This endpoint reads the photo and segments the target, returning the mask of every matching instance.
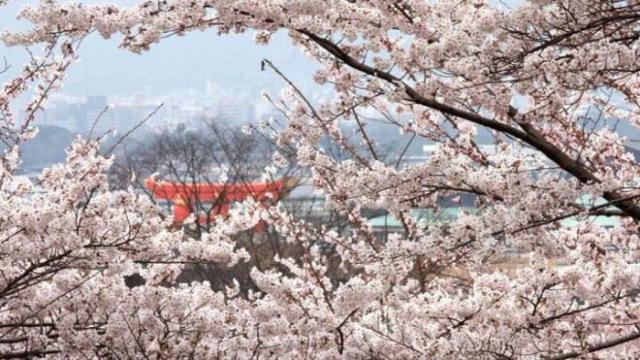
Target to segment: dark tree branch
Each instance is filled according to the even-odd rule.
[[[459,109],[426,97],[394,75],[377,69],[357,60],[335,44],[304,29],[298,31],[340,60],[354,69],[366,74],[379,78],[404,89],[406,94],[411,101],[442,113],[464,119],[479,125],[507,134],[528,144],[542,153],[561,168],[571,174],[583,183],[599,183],[600,181],[592,172],[579,161],[574,159],[550,142],[533,126],[517,119],[517,111],[514,107],[509,109],[508,114],[523,130],[518,129],[504,123],[467,111]],[[625,199],[623,195],[615,191],[607,191],[603,193],[603,197],[619,209],[637,221],[640,221],[640,208],[631,200]]]

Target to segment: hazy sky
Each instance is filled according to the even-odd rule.
[[[269,59],[303,88],[310,88],[314,65],[298,50],[292,46],[286,33],[278,33],[268,47],[254,44],[252,34],[217,36],[214,31],[191,33],[183,38],[169,38],[156,45],[148,52],[138,55],[119,49],[117,40],[106,41],[95,35],[87,39],[80,51],[80,61],[72,66],[62,92],[71,95],[128,95],[132,94],[167,95],[182,89],[195,89],[204,90],[207,81],[217,82],[228,93],[238,92],[258,95],[263,88],[274,90],[282,87],[282,82],[271,72],[260,72],[260,59]],[[16,14],[25,1],[14,1],[8,6],[0,9],[0,30],[13,29],[23,25],[14,20]],[[5,56],[17,68],[21,63],[25,53],[23,49],[8,49],[0,45],[0,56]],[[119,0],[111,2],[122,5],[136,3],[131,0]],[[86,3],[97,3],[100,1],[82,1]]]
[[[207,81],[217,82],[228,93],[258,94],[264,88],[274,91],[282,87],[282,82],[271,72],[259,72],[260,59],[268,58],[303,89],[308,92],[313,88],[312,76],[314,65],[298,50],[291,45],[286,33],[278,33],[269,46],[255,45],[252,34],[216,36],[215,31],[189,33],[186,37],[167,39],[153,47],[150,51],[139,56],[119,49],[117,40],[106,41],[96,36],[87,39],[80,52],[80,62],[73,66],[65,83],[64,93],[71,95],[119,95],[144,94],[153,96],[170,94],[181,89],[193,89],[204,90]],[[13,19],[20,8],[36,0],[13,0],[10,5],[0,9],[0,30],[13,29],[21,25]],[[0,43],[0,56],[5,56],[13,63],[19,66],[24,49],[5,49]],[[110,3],[127,6],[141,2],[141,0],[111,0]],[[493,0],[497,4],[516,6],[522,0]],[[98,0],[74,0],[87,4],[106,2]]]

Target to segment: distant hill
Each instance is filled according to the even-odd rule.
[[[38,171],[50,165],[64,161],[66,157],[66,148],[70,145],[76,135],[64,128],[55,126],[44,125],[39,127],[38,135],[33,139],[22,145],[21,163],[20,170],[23,173]]]

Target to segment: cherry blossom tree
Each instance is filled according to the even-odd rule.
[[[640,81],[638,64],[640,3],[634,0],[530,0],[510,7],[491,1],[359,0],[150,0],[133,7],[69,4],[46,0],[19,13],[32,26],[28,30],[3,33],[6,45],[39,47],[43,55],[34,58],[0,93],[3,139],[12,145],[29,139],[37,113],[73,61],[78,43],[91,33],[122,37],[121,47],[140,54],[164,38],[202,29],[221,33],[255,31],[257,43],[267,44],[274,31],[288,31],[293,42],[321,67],[314,76],[319,85],[333,87],[333,98],[314,104],[267,59],[262,66],[283,78],[288,87],[275,104],[288,120],[273,136],[281,145],[294,147],[297,161],[310,169],[316,187],[325,194],[328,204],[350,220],[350,232],[342,233],[300,221],[280,208],[241,207],[225,222],[218,223],[202,241],[191,241],[167,230],[148,202],[129,191],[112,192],[102,184],[111,158],[100,156],[95,143],[78,140],[69,151],[68,162],[45,171],[38,184],[23,183],[13,175],[19,156],[15,146],[3,156],[0,257],[0,348],[4,357],[47,355],[64,357],[203,358],[501,358],[638,358],[640,354],[640,274],[635,263],[640,215],[637,162],[624,146],[628,138],[615,124],[622,122],[632,129],[640,125]],[[254,224],[263,219],[284,237],[306,248],[302,259],[279,259],[283,271],[251,272],[260,292],[238,297],[236,288],[214,293],[207,284],[170,286],[182,263],[204,261],[233,264],[246,256],[234,250],[230,235]],[[425,163],[403,167],[382,162],[375,142],[366,133],[366,122],[372,112],[399,128],[408,138],[415,136],[436,142],[435,150]],[[411,208],[438,209],[438,199],[463,194],[476,195],[476,212],[464,212],[451,222],[423,223],[411,215]],[[364,209],[384,209],[402,222],[404,230],[379,242],[362,213]],[[318,238],[336,249],[344,266],[354,270],[348,280],[337,282],[327,277],[327,259],[319,249]],[[33,87],[35,96],[18,125],[10,108],[13,99]],[[346,159],[331,157],[320,145],[329,139],[351,155]],[[495,146],[489,152],[475,141],[479,131],[491,132]],[[138,271],[146,280],[145,286],[127,288],[123,277]],[[607,229],[594,221],[594,216],[615,216],[621,226]],[[358,143],[340,129],[344,122],[359,128]],[[576,220],[573,226],[561,225],[568,217]],[[521,261],[511,261],[515,249]]]

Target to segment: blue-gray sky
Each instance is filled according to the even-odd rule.
[[[95,95],[118,95],[143,94],[152,96],[165,95],[184,89],[204,89],[207,81],[217,82],[226,92],[256,95],[264,88],[274,90],[281,87],[282,83],[272,72],[260,72],[260,59],[268,58],[303,88],[310,88],[314,65],[291,44],[286,33],[277,33],[270,45],[262,46],[255,44],[251,33],[236,35],[217,36],[214,31],[191,33],[181,38],[169,38],[156,45],[148,52],[138,55],[119,49],[117,40],[105,40],[95,35],[86,40],[80,51],[80,61],[71,68],[64,86],[63,93],[76,96]],[[25,25],[14,20],[16,14],[26,1],[14,1],[8,6],[0,9],[0,30],[15,29]],[[0,45],[0,56],[5,56],[17,69],[25,55],[24,49],[12,48],[8,49]],[[120,5],[127,5],[137,2],[132,0],[111,1]],[[100,1],[83,1],[87,3],[96,3]]]
[[[258,94],[264,88],[273,91],[282,87],[282,82],[270,72],[259,72],[261,58],[268,58],[304,90],[309,91],[313,88],[312,76],[314,65],[297,49],[293,47],[284,31],[277,34],[269,46],[256,45],[251,34],[217,36],[214,31],[191,33],[183,38],[170,38],[156,45],[147,53],[136,55],[119,49],[117,40],[106,41],[96,36],[89,38],[84,44],[80,54],[81,61],[72,68],[65,84],[64,93],[77,96],[94,95],[119,95],[144,94],[152,96],[167,95],[182,89],[204,89],[206,81],[216,82],[228,93]],[[21,7],[37,0],[15,0],[0,10],[0,30],[13,29],[22,26],[13,19]],[[5,56],[18,66],[24,51],[19,49],[5,49],[0,43],[0,56]],[[522,0],[493,0],[498,5],[515,7]],[[127,6],[141,2],[141,0],[111,0],[110,3]],[[107,2],[103,0],[67,0],[91,4]]]

